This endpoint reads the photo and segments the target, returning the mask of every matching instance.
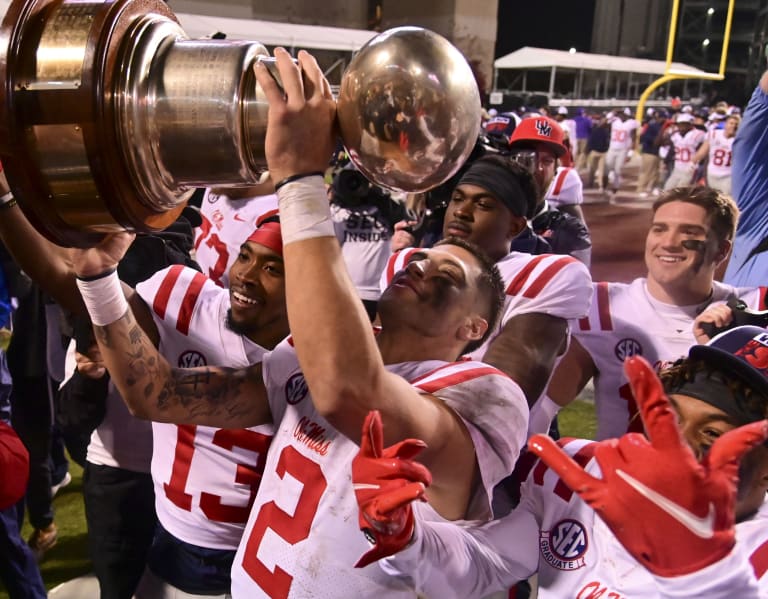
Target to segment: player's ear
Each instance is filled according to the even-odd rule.
[[[507,238],[511,241],[521,233],[527,226],[527,220],[523,217],[513,215],[510,221],[510,225],[507,234]]]
[[[715,256],[715,260],[716,264],[719,264],[725,260],[728,256],[731,250],[732,244],[731,240],[722,240],[719,244],[717,252]]]
[[[467,316],[458,333],[459,338],[463,341],[469,342],[481,339],[488,329],[488,321],[484,318],[478,315]]]

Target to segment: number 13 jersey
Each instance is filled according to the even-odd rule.
[[[215,549],[234,550],[238,546],[261,478],[272,433],[272,425],[241,429],[222,429],[200,426],[152,423],[154,444],[151,467],[158,519],[164,528],[175,537],[193,545]],[[229,292],[192,268],[171,266],[138,285],[136,290],[150,309],[160,335],[159,351],[174,367],[216,366],[241,367],[260,362],[267,350],[225,327],[226,315],[230,306]]]

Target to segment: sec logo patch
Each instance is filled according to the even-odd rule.
[[[207,361],[203,354],[193,350],[189,350],[184,352],[179,356],[178,365],[181,368],[190,368],[203,366],[207,365]]]
[[[299,373],[290,377],[285,386],[285,392],[286,402],[291,405],[296,405],[306,397],[309,391],[303,374]]]
[[[638,341],[630,338],[625,338],[618,342],[615,348],[615,355],[619,361],[624,362],[627,357],[638,355],[642,355],[643,353],[642,347]]]
[[[588,547],[588,540],[586,530],[580,522],[570,519],[564,519],[555,524],[551,530],[540,532],[540,551],[543,558],[548,564],[557,569],[567,571],[579,569],[585,565],[584,555]]]

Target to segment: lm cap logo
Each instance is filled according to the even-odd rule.
[[[551,125],[542,119],[536,119],[535,124],[537,131],[541,136],[546,137],[551,137],[552,129]]]

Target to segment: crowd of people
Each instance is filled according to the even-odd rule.
[[[628,109],[601,115],[533,112],[489,114],[471,158],[441,188],[403,198],[366,180],[335,144],[335,101],[317,61],[303,50],[296,61],[280,47],[274,51],[281,87],[260,62],[253,69],[269,106],[266,148],[270,179],[254,187],[209,189],[166,231],[151,234],[109,233],[94,248],[60,249],[32,228],[0,176],[0,237],[7,252],[7,313],[17,304],[13,340],[20,337],[23,301],[40,331],[23,351],[40,362],[11,376],[0,351],[0,387],[19,396],[16,402],[0,401],[0,577],[13,599],[47,595],[36,563],[58,540],[51,498],[64,479],[52,448],[63,444],[82,467],[89,554],[103,599],[379,597],[525,597],[527,580],[537,574],[539,598],[768,597],[768,507],[768,330],[734,325],[732,297],[752,312],[766,310],[764,279],[718,281],[715,276],[739,242],[741,212],[754,219],[755,197],[742,204],[743,191],[768,190],[768,71],[743,114],[719,104],[706,116],[683,105],[674,115],[653,109],[640,124]],[[637,193],[654,197],[643,257],[648,274],[629,283],[592,281],[591,236],[581,205],[584,185],[615,193],[625,180],[624,167],[637,146],[642,163]],[[595,440],[559,439],[556,414],[593,381],[598,432]],[[28,541],[19,536],[25,494],[34,533]],[[51,414],[31,426],[28,393]],[[11,264],[28,285],[16,292]]]
[[[696,108],[679,102],[668,108],[648,108],[643,121],[638,121],[630,108],[601,111],[583,108],[571,109],[561,106],[553,114],[562,128],[570,151],[569,163],[580,173],[588,188],[594,188],[610,197],[617,193],[622,183],[622,172],[635,153],[639,154],[639,175],[635,191],[641,197],[658,197],[662,191],[683,185],[705,184],[730,195],[731,182],[732,145],[741,121],[741,108],[721,101],[714,106],[700,106]],[[497,131],[511,120],[519,120],[532,114],[549,113],[548,109],[531,109],[524,107],[510,114],[492,109],[486,113],[488,131]]]

